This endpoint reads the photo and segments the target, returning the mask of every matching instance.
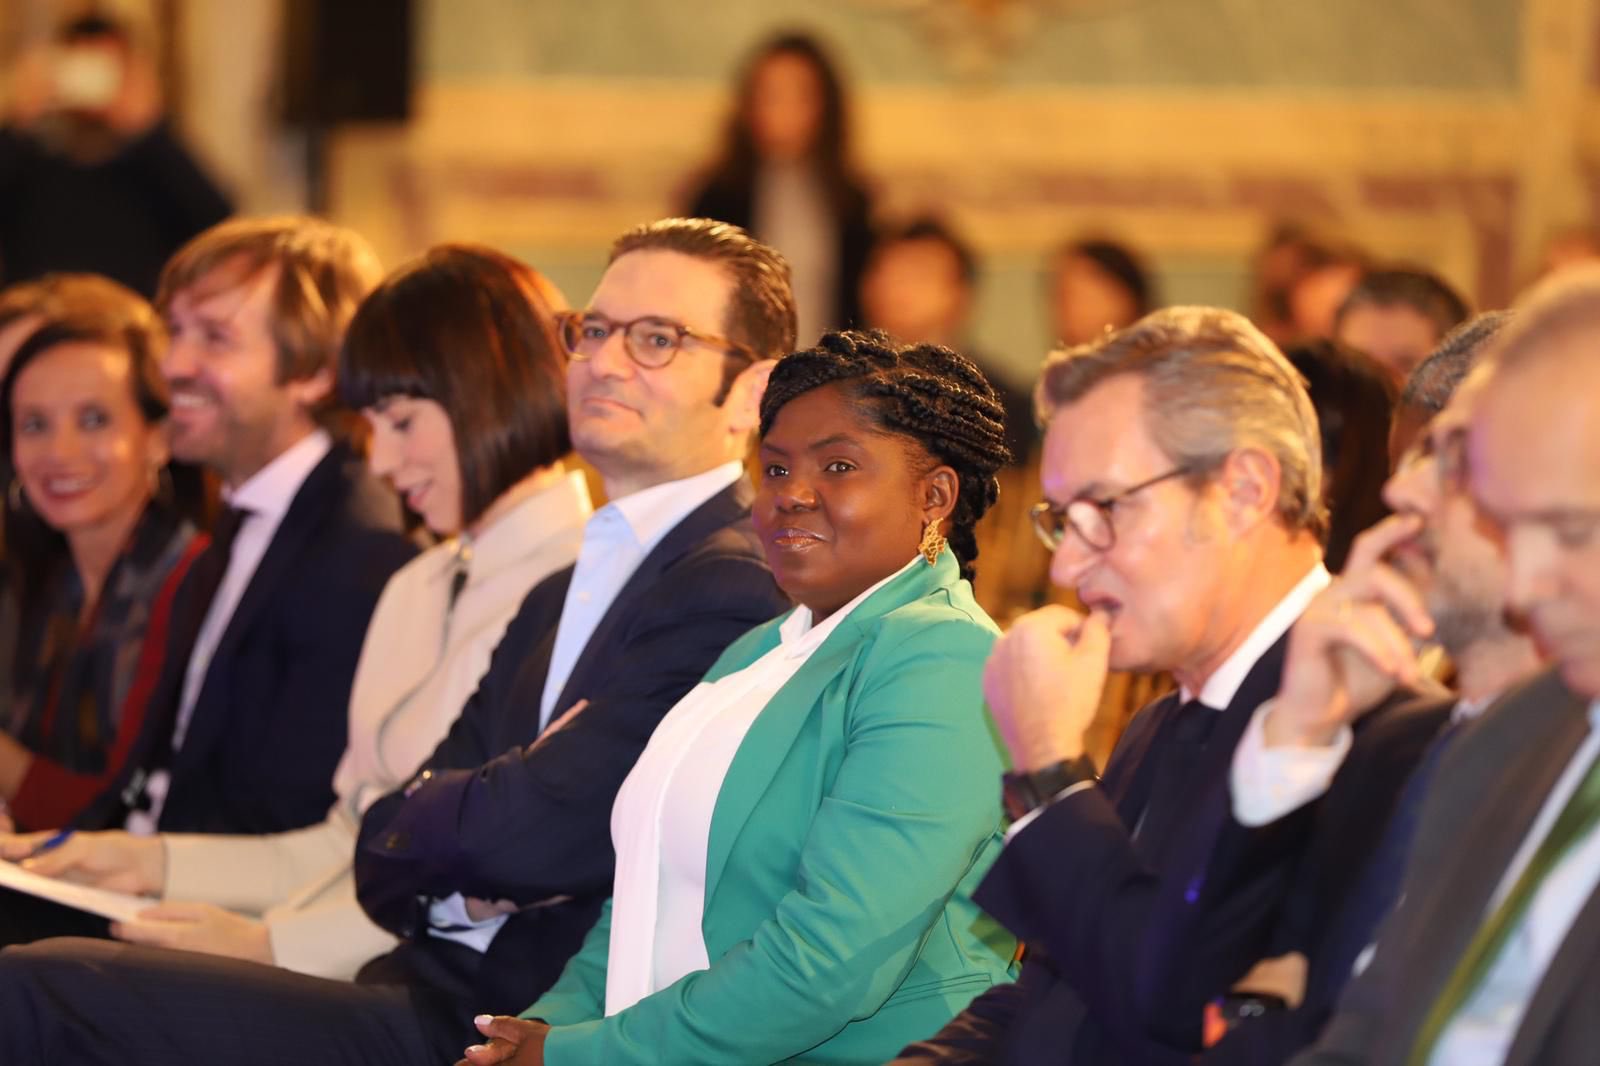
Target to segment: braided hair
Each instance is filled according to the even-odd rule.
[[[796,396],[837,382],[880,429],[918,441],[940,463],[957,472],[959,488],[947,538],[961,566],[961,575],[971,582],[978,549],[974,526],[999,497],[996,474],[1011,458],[1005,442],[1004,408],[996,390],[972,362],[948,348],[933,344],[899,345],[881,330],[825,332],[815,347],[788,354],[775,365],[760,405],[760,433],[767,435],[779,411]]]

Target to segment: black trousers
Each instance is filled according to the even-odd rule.
[[[109,938],[109,923],[107,919],[37,897],[7,889],[0,889],[0,948],[56,937],[86,937]]]
[[[456,1061],[465,1047],[480,1038],[453,1003],[425,1000],[401,984],[354,984],[325,980],[238,960],[88,939],[58,939],[0,951],[0,1065],[69,1063],[87,1066],[167,1066],[178,1063],[325,1064],[332,1066],[435,1066]]]

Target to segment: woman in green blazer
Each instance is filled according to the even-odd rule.
[[[1010,979],[1015,942],[971,904],[970,895],[1001,847],[1000,752],[982,705],[980,675],[997,630],[971,596],[972,527],[996,497],[994,474],[1006,459],[1002,406],[973,364],[943,348],[894,346],[881,334],[840,333],[778,362],[761,409],[763,483],[753,514],[775,577],[801,607],[736,641],[699,685],[666,716],[617,798],[611,825],[618,858],[613,899],[558,983],[519,1018],[479,1019],[489,1043],[467,1049],[471,1063],[882,1063],[911,1041],[933,1032],[991,984]]]

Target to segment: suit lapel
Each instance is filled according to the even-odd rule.
[[[718,792],[708,839],[704,910],[709,914],[714,895],[737,839],[760,802],[779,775],[779,768],[795,745],[798,734],[815,713],[832,706],[843,712],[845,700],[828,701],[823,697],[854,661],[864,637],[880,618],[899,607],[923,597],[936,587],[948,587],[961,579],[953,555],[947,552],[933,568],[917,565],[879,590],[856,608],[773,697],[755,719],[738,748]],[[774,638],[753,650],[747,667],[777,645],[774,622]],[[791,812],[809,819],[814,808],[807,806]]]
[[[1171,742],[1168,736],[1182,702],[1181,693],[1172,692],[1135,718],[1107,765],[1101,784],[1116,805],[1119,816],[1130,831],[1139,823],[1154,789],[1153,777],[1160,761],[1151,756],[1162,744]],[[1283,635],[1255,662],[1227,708],[1218,708],[1218,717],[1195,772],[1194,783],[1203,790],[1218,779],[1225,781],[1234,750],[1257,707],[1275,693],[1280,682],[1288,634]]]
[[[1565,1010],[1573,1007],[1573,992],[1596,973],[1596,960],[1600,958],[1600,889],[1596,889],[1590,896],[1537,987],[1506,1058],[1506,1066],[1533,1066],[1551,1027]]]
[[[1216,782],[1226,783],[1236,748],[1258,707],[1275,694],[1280,686],[1288,639],[1286,632],[1255,662],[1226,708],[1219,709],[1219,717],[1208,739],[1196,779],[1197,784],[1207,787]]]
[[[734,523],[748,515],[754,492],[747,478],[742,476],[733,485],[714,495],[671,529],[643,560],[617,594],[581,651],[552,709],[551,721],[575,703],[583,693],[593,689],[592,673],[615,667],[607,658],[616,641],[615,634],[638,615],[633,605],[635,599],[648,593],[661,573],[684,553],[719,529]],[[552,630],[540,677],[546,677],[555,636]]]
[[[201,761],[219,733],[227,715],[207,713],[209,702],[217,698],[219,664],[224,668],[266,607],[296,568],[312,535],[336,506],[336,497],[345,480],[343,468],[351,453],[343,446],[336,443],[306,478],[292,500],[234,610],[212,654],[199,692],[182,749],[175,754],[174,765],[179,767]]]
[[[1484,798],[1459,825],[1449,861],[1428,878],[1432,890],[1408,912],[1406,927],[1416,936],[1425,936],[1416,950],[1417,969],[1407,988],[1417,1008],[1402,1015],[1420,1020],[1483,921],[1495,891],[1587,728],[1581,707],[1563,690],[1561,699],[1542,698],[1536,688],[1531,699],[1505,703],[1495,713],[1513,713],[1526,728],[1525,740],[1490,781],[1478,782]]]
[[[537,643],[523,651],[522,665],[517,669],[514,694],[531,705],[531,709],[520,713],[505,713],[497,709],[491,716],[491,724],[496,731],[506,730],[505,735],[499,735],[494,747],[496,751],[530,743],[544,730],[539,721],[540,705],[545,681],[547,677],[566,596],[574,573],[574,567],[570,566],[546,580],[534,591],[541,604],[540,609],[550,621],[540,629]],[[557,701],[551,716],[552,722],[571,705]]]
[[[799,672],[775,695],[754,721],[740,745],[719,790],[708,840],[705,900],[707,912],[734,845],[755,808],[776,777],[780,765],[791,750],[800,731],[820,705],[822,694],[850,664],[857,647],[858,630],[851,632],[851,639],[818,650]]]

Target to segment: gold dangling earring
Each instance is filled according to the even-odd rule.
[[[947,540],[940,530],[940,521],[936,519],[929,521],[924,530],[918,550],[929,566],[935,565],[939,556],[947,545]]]
[[[8,499],[13,511],[20,513],[26,510],[26,502],[19,476],[14,476],[8,491]]]

